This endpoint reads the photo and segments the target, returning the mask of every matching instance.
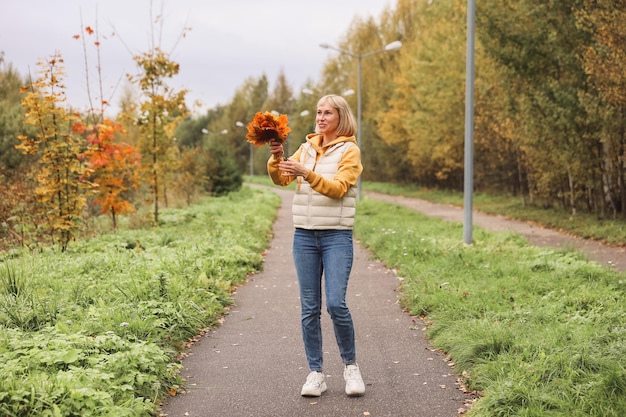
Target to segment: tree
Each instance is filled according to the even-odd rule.
[[[166,80],[175,76],[179,71],[179,64],[171,60],[168,55],[157,46],[150,51],[133,57],[141,71],[139,75],[130,77],[131,81],[137,83],[144,99],[141,104],[137,116],[137,124],[141,133],[139,148],[143,158],[142,163],[142,171],[150,186],[154,207],[154,223],[158,224],[160,194],[165,198],[167,187],[167,173],[175,171],[178,163],[174,132],[177,124],[185,118],[188,112],[185,102],[186,90],[177,91],[167,85]]]
[[[39,61],[39,78],[23,90],[27,93],[22,102],[25,112],[25,123],[35,127],[38,132],[33,136],[22,135],[18,137],[21,143],[18,147],[24,154],[36,156],[38,163],[36,181],[38,185],[35,191],[39,205],[40,212],[44,213],[46,221],[45,227],[50,233],[54,241],[60,244],[62,251],[66,250],[70,241],[75,237],[82,211],[86,203],[85,191],[92,187],[85,180],[87,167],[83,162],[84,142],[71,128],[79,116],[61,106],[66,102],[62,80],[64,74],[62,57],[58,53],[53,55],[46,61]]]
[[[462,187],[463,157],[463,125],[464,105],[464,71],[465,33],[464,29],[465,11],[461,1],[448,0],[411,7],[405,4],[401,10],[406,13],[416,13],[413,17],[402,15],[394,19],[404,21],[404,26],[411,34],[417,26],[421,29],[416,38],[407,39],[399,58],[393,94],[387,101],[388,106],[379,105],[378,119],[381,135],[387,143],[406,152],[406,158],[410,161],[412,177],[424,186],[444,186],[458,189]]]
[[[584,98],[584,103],[590,114],[596,113],[602,122],[597,124],[602,148],[602,191],[599,205],[604,215],[604,210],[611,209],[614,217],[617,211],[621,209],[622,217],[626,217],[626,77],[626,36],[624,30],[626,26],[626,0],[613,1],[601,0],[597,1],[585,0],[583,9],[578,10],[578,21],[580,26],[592,36],[593,42],[584,46],[581,55],[582,65],[595,90],[587,93]]]
[[[215,132],[224,129],[229,130],[226,134],[220,136],[221,141],[228,143],[228,147],[218,152],[226,152],[230,155],[228,164],[231,157],[234,161],[234,167],[240,172],[246,172],[250,164],[250,144],[245,140],[246,126],[257,111],[272,110],[266,107],[269,102],[269,82],[265,74],[257,78],[253,77],[246,79],[241,87],[237,89],[229,105],[221,106],[207,113],[205,128],[211,132]],[[261,152],[252,151],[254,172],[265,170],[266,156]],[[239,127],[235,122],[239,122],[244,125]],[[283,84],[287,85],[286,78]],[[212,173],[215,169],[209,169]],[[206,160],[213,160],[213,157]],[[241,175],[238,180],[242,180]],[[232,178],[237,180],[237,176]]]
[[[204,156],[207,158],[206,171],[207,184],[210,191],[215,195],[220,196],[239,189],[243,183],[242,174],[236,163],[234,156],[230,150],[230,146],[226,143],[218,138],[214,138],[209,141],[207,150]]]
[[[87,154],[89,170],[87,174],[92,180],[96,187],[96,195],[94,203],[101,207],[101,214],[111,214],[113,229],[117,229],[117,216],[135,212],[134,206],[125,196],[125,192],[132,188],[137,188],[138,181],[137,176],[141,158],[131,145],[124,143],[115,143],[116,133],[122,130],[120,125],[106,119],[101,123],[94,126],[86,126],[81,123],[76,123],[72,129],[77,133],[87,133],[86,139],[90,146],[90,150]]]
[[[122,126],[126,142],[132,146],[137,147],[141,135],[138,127],[136,123],[138,119],[139,98],[132,84],[128,83],[123,87],[121,97],[119,100],[119,106],[120,110],[116,116],[115,121]]]
[[[570,208],[574,214],[580,202],[597,187],[599,156],[593,132],[593,121],[579,99],[590,88],[577,56],[582,47],[589,41],[589,37],[577,27],[575,10],[581,7],[582,1],[566,2],[527,0],[515,4],[501,0],[490,0],[484,4],[477,26],[484,28],[479,34],[479,39],[494,62],[504,67],[509,77],[509,83],[513,88],[507,93],[515,105],[509,107],[518,113],[510,115],[519,120],[518,138],[527,166],[528,191],[545,199],[549,205],[556,204]]]
[[[29,188],[31,184],[26,173],[29,168],[25,162],[27,158],[15,147],[18,142],[17,135],[27,135],[29,128],[23,124],[24,116],[24,111],[21,105],[22,95],[19,88],[24,85],[24,80],[12,66],[4,62],[3,54],[0,52],[0,185],[0,241],[9,242],[17,238],[21,244],[25,243],[25,231],[30,220],[25,222],[26,208],[32,206],[32,197],[33,191]]]
[[[206,185],[207,178],[202,168],[206,165],[203,160],[200,148],[188,148],[181,151],[180,162],[180,168],[175,183],[176,190],[183,196],[187,205],[191,205],[194,196]]]
[[[0,170],[8,169],[13,170],[17,168],[24,158],[21,153],[14,148],[17,143],[17,136],[21,134],[26,134],[23,122],[24,115],[21,103],[22,95],[19,88],[24,85],[24,81],[12,65],[4,63],[4,59],[2,54],[0,54]]]
[[[269,81],[266,75],[262,75],[261,77],[248,79],[245,83],[241,92],[244,100],[247,104],[244,120],[239,120],[246,124],[251,120],[256,112],[266,110],[264,106],[268,99],[269,95]],[[253,152],[253,166],[255,172],[265,172],[265,167],[267,158],[262,156],[262,152]],[[249,145],[245,140],[243,135],[241,135],[241,140],[238,148],[241,161],[249,161]]]
[[[289,115],[293,112],[294,108],[293,88],[289,84],[283,71],[281,70],[277,77],[274,87],[267,98],[262,108],[258,109],[258,111],[269,111],[274,110],[280,113]]]

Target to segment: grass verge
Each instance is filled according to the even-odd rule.
[[[626,314],[624,308],[626,285],[624,275],[587,261],[577,252],[538,248],[529,245],[517,235],[506,233],[490,233],[477,228],[473,246],[462,243],[462,225],[428,217],[407,209],[365,197],[359,205],[355,234],[374,254],[402,277],[402,303],[411,314],[422,317],[429,323],[428,334],[432,344],[450,355],[458,373],[464,375],[468,387],[481,393],[482,397],[468,414],[475,417],[513,416],[618,417],[626,415]]]
[[[204,329],[216,324],[232,300],[230,295],[234,287],[243,283],[248,275],[262,268],[262,254],[268,243],[272,226],[280,200],[274,193],[244,187],[241,191],[221,198],[211,198],[189,208],[162,210],[159,228],[125,230],[72,244],[65,254],[48,249],[40,253],[11,252],[0,254],[0,390],[0,416],[153,416],[163,394],[177,391],[181,383],[177,357],[190,341]]]

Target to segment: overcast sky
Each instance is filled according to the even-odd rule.
[[[171,58],[181,64],[181,71],[173,83],[176,87],[188,89],[189,104],[200,99],[205,108],[227,103],[246,78],[267,75],[272,84],[279,73],[282,69],[295,92],[309,79],[319,80],[324,61],[336,53],[319,47],[320,43],[338,44],[346,34],[353,19],[374,17],[377,21],[384,8],[396,6],[394,0],[165,0],[161,47],[166,51],[172,51]],[[88,107],[85,76],[85,63],[82,42],[72,37],[80,33],[81,19],[84,26],[98,27],[102,40],[101,52],[105,97],[118,102],[126,73],[137,73],[132,55],[148,51],[150,44],[150,0],[0,0],[0,47],[6,63],[10,63],[23,75],[37,73],[36,61],[59,51],[65,60],[67,94],[69,103],[84,110]],[[87,49],[91,80],[96,77],[95,49],[88,44]],[[160,14],[161,0],[153,0],[153,14]],[[191,27],[186,37],[175,44],[184,27]],[[94,81],[90,82],[92,94],[98,93]]]

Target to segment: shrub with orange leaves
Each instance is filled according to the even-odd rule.
[[[255,146],[262,146],[268,143],[272,140],[277,140],[283,143],[287,138],[288,134],[291,130],[288,126],[288,119],[286,115],[282,114],[278,116],[270,112],[257,112],[252,120],[247,127],[248,132],[246,136],[248,142],[252,143]]]
[[[115,143],[115,136],[116,132],[124,133],[122,126],[105,118],[102,123],[87,126],[77,122],[73,127],[73,131],[87,134],[86,140],[90,145],[90,150],[88,156],[89,175],[96,186],[96,196],[94,203],[100,205],[102,214],[108,213],[112,216],[113,229],[117,229],[117,216],[135,212],[133,204],[126,200],[125,194],[129,189],[138,187],[137,177],[141,156],[132,146],[124,143]]]

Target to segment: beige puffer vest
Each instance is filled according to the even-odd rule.
[[[333,199],[319,193],[311,188],[308,182],[300,179],[293,200],[292,210],[294,227],[312,230],[336,229],[343,230],[349,230],[353,228],[356,209],[356,198],[357,194],[356,185],[350,188],[342,199]],[[355,143],[347,142],[340,142],[330,147],[319,159],[316,164],[316,152],[309,143],[304,143],[299,163],[328,179],[333,179],[343,155]]]

